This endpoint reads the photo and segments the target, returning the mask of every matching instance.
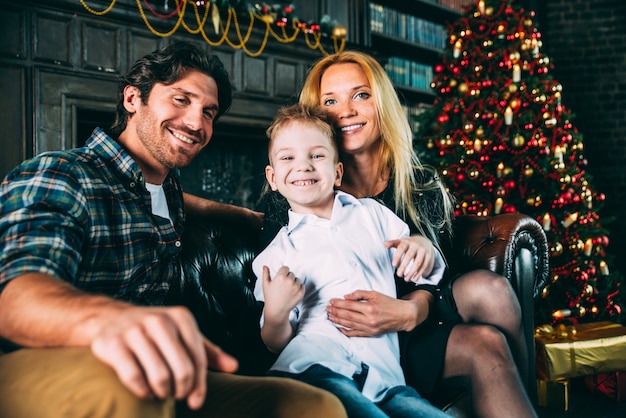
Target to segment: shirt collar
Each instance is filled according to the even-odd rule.
[[[297,213],[289,209],[288,213],[289,217],[289,221],[287,227],[287,232],[290,233],[302,225],[307,224],[311,224],[319,222],[324,222],[328,223],[328,220],[319,218],[315,215],[309,214]],[[361,201],[353,196],[342,191],[336,190],[333,206],[333,209],[330,222],[336,217],[335,214],[346,206],[361,205]]]

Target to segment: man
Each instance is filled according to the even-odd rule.
[[[285,379],[255,378],[232,375],[238,362],[202,336],[192,315],[183,307],[162,307],[170,283],[179,273],[178,263],[184,219],[182,192],[176,170],[189,164],[211,139],[214,122],[230,108],[232,91],[229,78],[220,61],[192,44],[179,42],[140,59],[120,81],[116,119],[110,131],[116,140],[97,128],[83,149],[46,153],[25,162],[8,174],[0,188],[0,334],[6,354],[0,355],[0,417],[167,417],[191,415],[199,417],[321,417],[345,417],[345,412],[336,398],[326,392]]]

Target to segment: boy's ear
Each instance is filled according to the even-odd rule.
[[[272,191],[277,191],[277,188],[275,180],[275,174],[272,166],[271,165],[267,165],[265,169],[265,173],[266,179]]]
[[[335,187],[340,187],[341,185],[343,173],[343,166],[342,162],[338,162],[336,166],[336,176],[335,181],[334,183]]]

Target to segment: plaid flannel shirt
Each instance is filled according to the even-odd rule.
[[[26,161],[9,173],[0,187],[0,291],[14,278],[28,272],[46,273],[66,281],[83,290],[141,304],[162,305],[172,280],[180,275],[178,262],[184,218],[182,194],[177,172],[171,172],[163,184],[173,224],[167,219],[152,215],[151,198],[139,167],[119,144],[97,127],[84,148],[46,153]]]

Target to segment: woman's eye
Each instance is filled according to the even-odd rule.
[[[313,157],[311,158],[316,159],[322,158],[325,156],[322,154],[315,154],[311,156]]]
[[[364,92],[360,92],[355,95],[355,98],[362,99],[366,99],[372,96],[368,93]]]
[[[336,104],[337,101],[334,99],[328,99],[323,102],[324,107],[325,106],[329,106],[335,104]]]

